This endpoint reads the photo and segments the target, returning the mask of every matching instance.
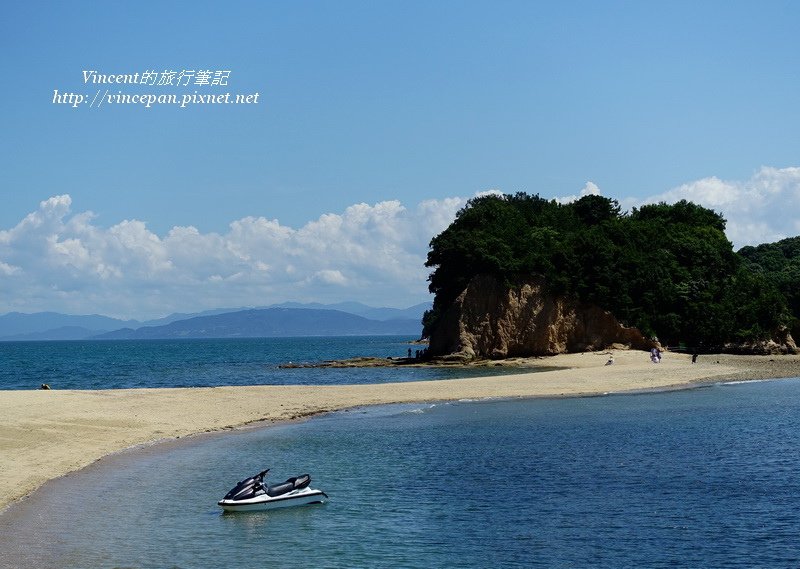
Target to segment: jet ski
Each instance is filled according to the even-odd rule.
[[[256,475],[241,481],[228,492],[218,503],[225,511],[235,512],[240,511],[260,511],[292,506],[316,503],[321,503],[329,497],[322,491],[310,488],[311,479],[309,474],[290,478],[280,484],[266,484],[264,480],[269,468]]]

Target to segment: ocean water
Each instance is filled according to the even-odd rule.
[[[339,337],[161,340],[16,342],[0,342],[0,390],[19,389],[37,389],[45,382],[55,389],[103,389],[165,387],[193,387],[231,385],[338,384],[373,383],[443,379],[519,371],[509,368],[478,368],[468,369],[407,367],[331,369],[316,368],[283,369],[278,366],[285,363],[310,363],[361,356],[386,357],[406,357],[409,347],[413,352],[425,346],[409,344],[414,338],[402,336]]]
[[[582,398],[494,401],[376,407],[335,413],[295,424],[201,437],[141,451],[118,454],[86,470],[52,482],[0,518],[0,567],[116,568],[395,567],[700,568],[784,568],[800,566],[800,477],[800,379],[718,385],[685,391]],[[236,481],[271,466],[275,480],[310,471],[314,486],[330,494],[329,503],[271,512],[223,514],[215,503]]]

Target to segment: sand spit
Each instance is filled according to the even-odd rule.
[[[259,422],[288,421],[323,412],[368,405],[465,399],[572,396],[685,386],[706,381],[758,379],[800,376],[800,356],[752,356],[702,355],[694,365],[688,355],[666,353],[661,364],[652,364],[646,351],[614,351],[614,365],[606,365],[610,352],[561,355],[533,360],[532,365],[563,368],[553,371],[450,380],[384,384],[333,386],[270,386],[89,391],[59,390],[0,391],[0,510],[30,493],[47,481],[84,467],[106,455],[133,446],[200,433],[236,428]]]

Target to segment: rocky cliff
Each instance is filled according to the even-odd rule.
[[[518,357],[604,349],[616,344],[639,349],[649,349],[657,344],[645,338],[637,329],[622,326],[612,314],[595,306],[586,305],[545,294],[542,280],[534,279],[512,288],[503,285],[492,276],[476,276],[451,306],[446,310],[431,336],[429,350],[432,356],[452,355],[466,359]]]

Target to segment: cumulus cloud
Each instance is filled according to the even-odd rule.
[[[0,262],[0,274],[7,276],[10,276],[18,272],[21,269],[2,262]]]
[[[571,203],[583,197],[590,195],[601,195],[600,189],[595,183],[591,181],[587,181],[584,187],[580,192],[579,195],[572,195],[560,197],[556,197],[555,199],[558,203],[563,204]]]
[[[38,208],[13,227],[0,233],[0,312],[51,310],[75,313],[97,312],[122,317],[151,317],[174,311],[191,311],[214,307],[256,306],[289,300],[331,302],[356,299],[373,304],[404,306],[427,299],[427,273],[424,264],[429,240],[448,226],[467,199],[427,200],[410,209],[397,201],[353,204],[341,213],[327,213],[297,229],[281,225],[277,220],[251,216],[231,222],[227,233],[203,233],[191,226],[172,228],[165,236],[158,236],[141,220],[124,220],[109,228],[99,227],[90,211],[73,213],[69,194],[44,199]]]
[[[340,285],[343,286],[348,284],[348,279],[338,270],[326,269],[315,273],[306,281],[309,283],[318,282],[326,284]]]
[[[781,168],[763,167],[746,181],[722,180],[714,176],[689,182],[658,195],[642,200],[640,204],[664,201],[670,203],[685,199],[705,206],[722,214],[727,221],[726,233],[736,247],[771,242],[800,234],[800,167]]]
[[[721,214],[726,220],[726,234],[737,249],[743,246],[777,241],[784,238],[800,235],[800,167],[779,168],[763,167],[747,180],[723,180],[714,176],[688,182],[659,194],[645,198],[625,197],[617,199],[624,211],[647,204],[662,202],[673,203],[685,199],[712,209]],[[587,195],[601,195],[600,188],[589,180],[579,194],[555,198],[558,203],[569,203]]]
[[[427,299],[427,270],[424,265],[430,239],[445,229],[468,200],[461,197],[428,200],[407,206],[396,200],[348,206],[343,212],[325,214],[299,228],[286,227],[277,220],[252,215],[232,222],[225,233],[203,233],[193,226],[175,227],[162,236],[152,232],[142,220],[124,220],[108,228],[97,225],[92,211],[73,212],[71,196],[62,194],[45,200],[14,227],[0,231],[0,312],[53,310],[72,313],[95,313],[137,318],[160,316],[175,311],[196,311],[208,308],[264,305],[287,300],[333,302],[356,299],[373,305],[406,306]],[[800,168],[764,168],[745,181],[732,181],[711,177],[693,181],[645,199],[623,198],[618,200],[625,209],[663,200],[671,204],[683,198],[713,208],[727,219],[727,232],[736,247],[772,241],[800,234]],[[555,199],[561,203],[601,193],[599,186],[589,180],[578,194]]]

